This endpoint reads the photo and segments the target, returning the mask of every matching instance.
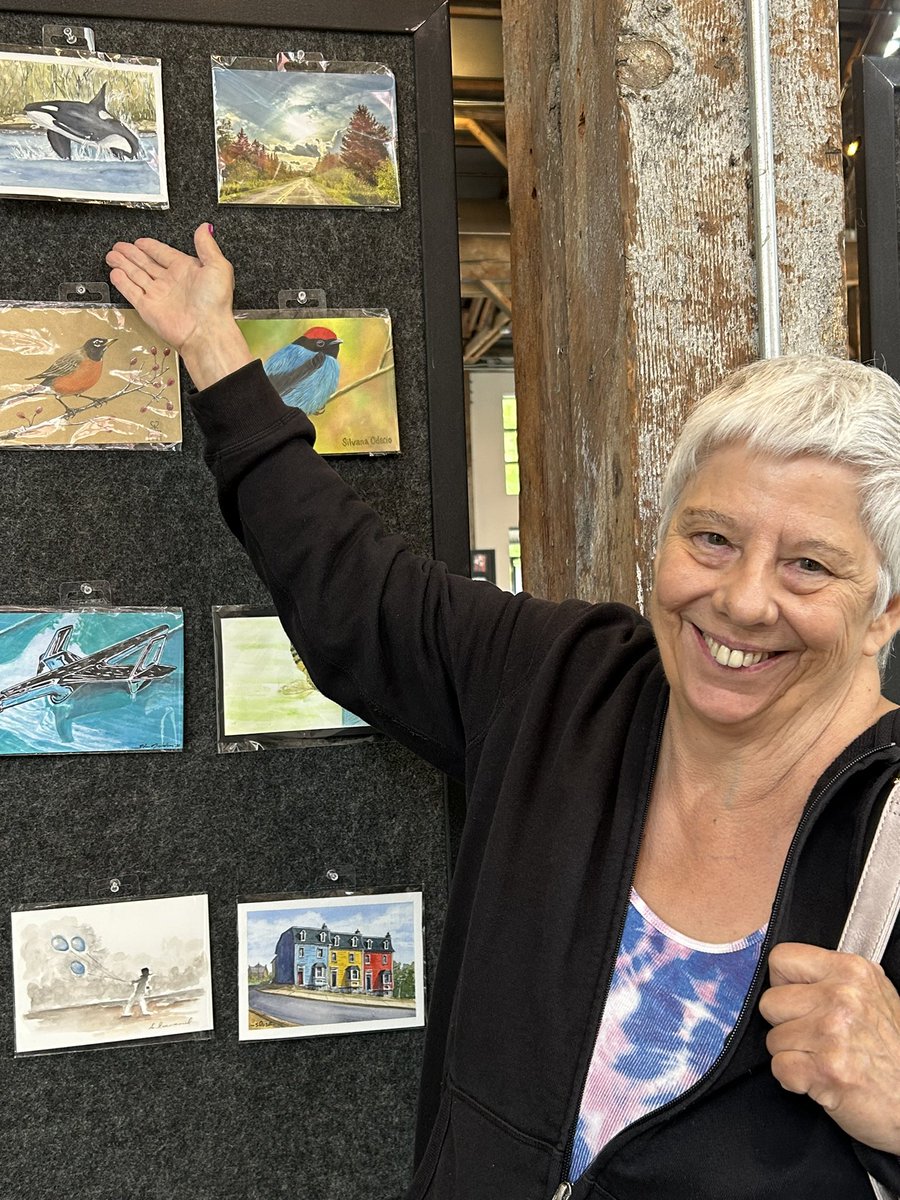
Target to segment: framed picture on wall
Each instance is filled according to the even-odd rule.
[[[239,1040],[250,1041],[305,1037],[342,1033],[383,1032],[425,1025],[423,957],[422,894],[419,890],[331,897],[276,898],[238,904],[239,1012]]]
[[[336,742],[346,737],[372,736],[374,731],[364,720],[324,696],[315,686],[302,659],[291,644],[273,608],[249,606],[215,606],[213,612],[216,663],[218,747],[220,753],[285,748],[299,748],[323,741]]]
[[[94,1047],[101,1044],[168,1039],[211,1032],[214,1026],[207,894],[198,894],[19,910],[11,914],[16,1054]]]
[[[495,549],[473,549],[470,553],[470,574],[472,579],[496,583],[496,564]]]

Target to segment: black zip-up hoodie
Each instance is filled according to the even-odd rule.
[[[757,999],[767,983],[768,947],[785,940],[836,947],[883,797],[900,761],[900,714],[889,713],[845,750],[816,785],[789,852],[756,976],[737,1026],[715,1066],[682,1098],[621,1131],[571,1189],[566,1186],[568,1159],[585,1079],[622,928],[667,701],[667,688],[649,624],[625,606],[546,602],[451,575],[442,564],[413,556],[312,449],[313,428],[301,411],[284,407],[257,361],[194,398],[226,520],[248,551],[317,687],[467,785],[468,808],[429,1011],[412,1200],[551,1200],[552,1196],[614,1200],[872,1200],[866,1170],[900,1191],[898,1159],[855,1143],[811,1099],[784,1091],[772,1076]],[[883,963],[895,986],[900,982],[900,947],[895,936]]]

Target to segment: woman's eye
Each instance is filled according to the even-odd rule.
[[[697,539],[702,546],[714,548],[723,547],[729,545],[727,538],[719,533],[711,532],[706,531],[697,535]]]
[[[820,563],[815,560],[807,558],[802,558],[795,561],[799,570],[804,573],[815,574],[827,573],[827,569]]]

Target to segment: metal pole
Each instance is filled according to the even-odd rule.
[[[773,126],[771,89],[768,0],[747,0],[749,50],[750,118],[757,294],[759,358],[771,358],[781,354],[780,297],[777,248]]]

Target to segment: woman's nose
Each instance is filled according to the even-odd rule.
[[[718,610],[737,626],[773,625],[778,620],[778,608],[776,598],[776,580],[774,574],[762,564],[741,558],[736,561],[720,576],[713,600]]]

